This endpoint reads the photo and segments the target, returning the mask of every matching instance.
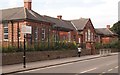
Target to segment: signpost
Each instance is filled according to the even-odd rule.
[[[24,35],[24,50],[23,55],[24,53],[23,58],[23,68],[26,68],[26,43],[25,38],[26,40],[26,34],[31,34],[32,27],[30,26],[22,26],[22,32]]]

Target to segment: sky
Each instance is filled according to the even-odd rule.
[[[118,20],[118,4],[119,0],[32,0],[32,9],[37,12],[41,15],[45,15],[53,17],[55,17],[56,19],[57,15],[62,15],[62,19],[66,20],[70,20],[82,18],[91,18],[93,24],[95,28],[105,28],[107,24],[108,25],[111,25],[112,28],[113,24],[117,22]],[[24,6],[24,2],[23,1],[25,0],[0,0],[0,9],[5,9],[17,7],[22,7]]]

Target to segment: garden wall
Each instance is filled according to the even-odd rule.
[[[77,55],[77,50],[65,50],[63,51],[45,51],[31,52],[27,52],[26,55],[26,61],[28,62],[32,62],[46,60],[56,59],[63,58],[72,57],[76,57]],[[3,53],[2,56],[2,61],[3,59],[2,64],[2,65],[6,65],[15,64],[22,63],[23,61],[23,52],[18,52],[14,53]],[[90,50],[82,50],[81,56],[82,54],[82,56],[85,55],[89,55],[90,54]]]

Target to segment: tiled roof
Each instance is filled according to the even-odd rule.
[[[45,18],[34,11],[33,10],[29,10],[23,7],[19,7],[17,8],[6,9],[0,10],[0,13],[2,10],[2,21],[14,20],[18,20],[27,19],[39,21],[49,22],[51,22],[45,19],[43,19]]]
[[[110,36],[111,35],[118,35],[107,28],[98,28],[94,30],[97,32],[95,33],[102,35]]]
[[[71,21],[78,31],[79,30],[83,30],[85,26],[89,20],[89,18],[87,19],[83,18],[79,18],[81,19],[71,20]]]
[[[45,18],[50,21],[54,23],[54,26],[67,29],[74,30],[75,30],[74,26],[72,25],[71,21],[64,20],[56,18],[51,17],[44,15]]]

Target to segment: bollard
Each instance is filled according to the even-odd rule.
[[[101,50],[99,50],[100,55],[101,57]]]

